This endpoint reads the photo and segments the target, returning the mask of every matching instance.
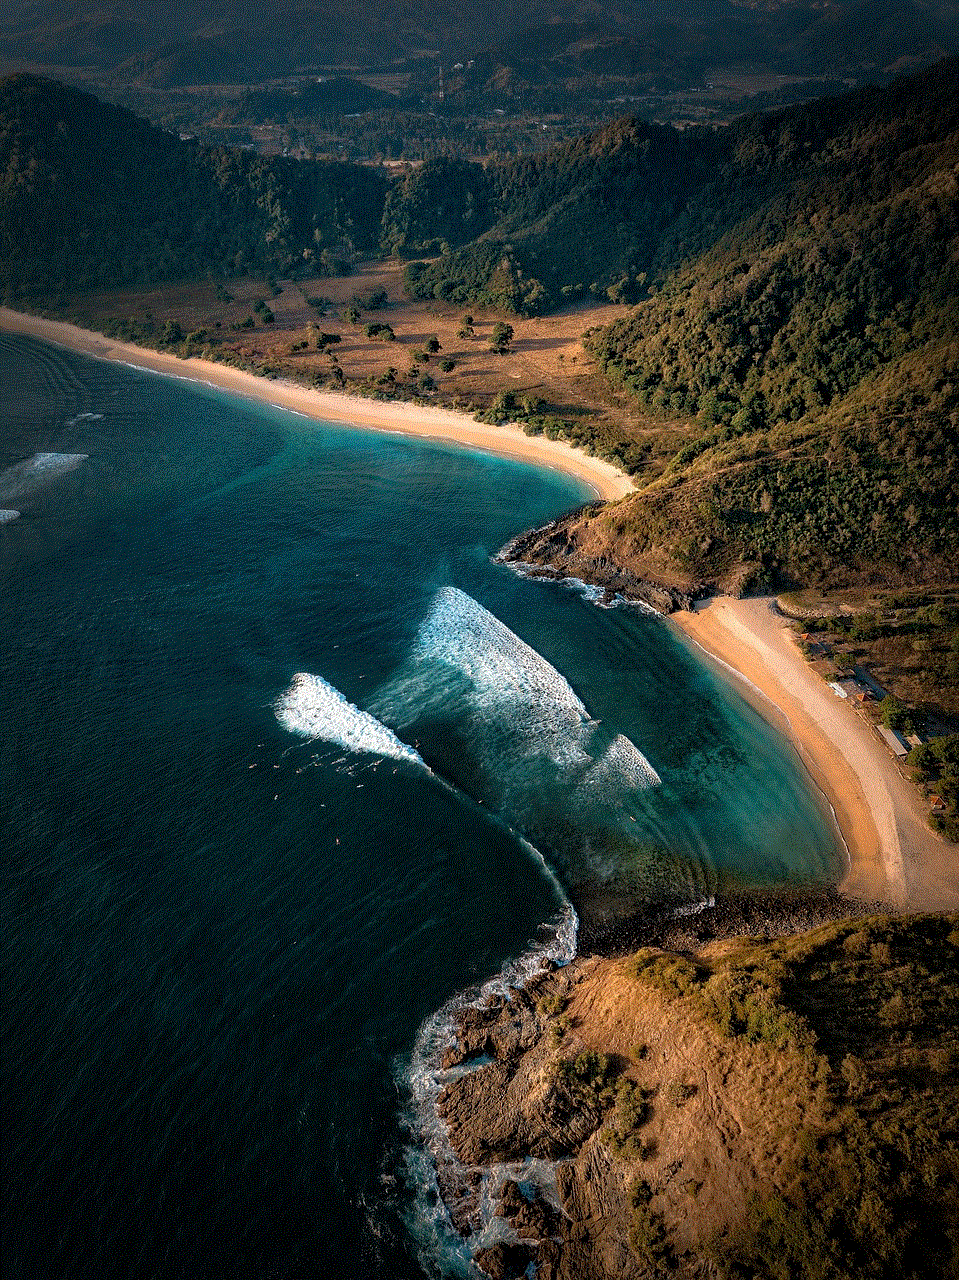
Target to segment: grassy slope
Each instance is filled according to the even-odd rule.
[[[628,318],[587,335],[586,345],[611,387],[648,419],[641,442],[615,452],[647,485],[640,496],[575,527],[573,541],[582,555],[615,554],[636,573],[673,582],[742,580],[744,563],[759,577],[821,583],[949,577],[959,553],[959,215],[959,62],[953,60],[895,84],[740,122],[712,136],[673,135],[625,121],[578,143],[488,173],[480,238],[410,273],[415,294],[534,309],[585,287],[628,298],[650,281],[649,295]],[[611,443],[599,433],[586,444],[607,454]]]
[[[721,1276],[813,1280],[957,1276],[959,1266],[959,917],[875,917],[837,923],[793,938],[713,943],[694,956],[648,949],[624,961],[604,961],[573,986],[569,999],[548,1004],[557,1086],[606,1113],[597,1141],[612,1157],[607,1185],[629,1184],[629,1275],[698,1275],[707,1259]],[[594,1136],[575,1160],[586,1185],[602,1163]],[[598,1225],[573,1220],[569,1240],[602,1239]],[[594,1249],[586,1249],[590,1274],[606,1275]],[[586,1193],[573,1185],[566,1211]]]
[[[803,581],[855,578],[889,566],[919,578],[940,576],[959,553],[957,441],[959,437],[959,297],[956,165],[959,160],[956,62],[890,89],[823,103],[744,126],[732,161],[686,213],[664,252],[678,260],[659,292],[627,319],[590,336],[587,343],[609,378],[654,413],[695,414],[700,429],[676,455],[648,500],[635,500],[629,517],[617,515],[632,550],[653,544],[694,577],[717,578],[738,562],[750,561]],[[744,216],[699,255],[689,252],[707,237],[706,206],[729,210],[738,198]],[[752,192],[734,195],[737,171]],[[764,163],[773,171],[760,182],[756,172]]]

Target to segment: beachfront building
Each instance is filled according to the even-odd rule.
[[[878,728],[880,733],[886,741],[895,756],[899,759],[904,759],[909,753],[910,747],[903,735],[896,730],[880,724]]]

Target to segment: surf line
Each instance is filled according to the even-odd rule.
[[[520,832],[496,813],[486,808],[467,793],[431,768],[417,750],[402,740],[378,718],[351,703],[341,691],[320,676],[298,671],[287,689],[272,704],[278,721],[290,731],[312,741],[326,741],[349,752],[406,762],[420,768],[461,803],[500,830],[507,832],[541,868],[562,902],[569,903],[565,890],[543,853]]]

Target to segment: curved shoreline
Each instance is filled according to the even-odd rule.
[[[959,851],[931,832],[918,796],[866,722],[832,696],[801,656],[769,600],[739,600],[723,597],[702,601],[693,611],[670,615],[675,627],[704,654],[719,663],[763,716],[782,726],[814,783],[833,810],[849,856],[849,870],[840,887],[844,894],[867,901],[935,910],[959,908]],[[327,422],[413,436],[484,451],[561,471],[587,485],[600,497],[611,501],[635,491],[629,478],[607,463],[582,453],[565,443],[527,436],[516,426],[492,427],[452,410],[400,401],[377,401],[342,393],[304,388],[195,357],[185,358],[114,340],[77,326],[0,308],[0,330],[30,336],[96,358],[126,363],[143,370],[205,384]]]
[[[928,827],[926,812],[917,791],[901,772],[874,730],[851,707],[837,699],[799,653],[787,621],[775,611],[774,600],[718,597],[700,602],[694,611],[670,615],[678,631],[734,678],[743,693],[763,716],[781,724],[813,781],[833,809],[849,855],[849,870],[839,887],[844,896],[922,910],[946,910],[959,908],[959,852]]]
[[[130,364],[137,368],[201,383],[299,413],[317,420],[381,431],[394,432],[484,451],[566,473],[590,487],[597,497],[611,502],[635,491],[631,479],[609,463],[586,454],[564,442],[524,434],[517,426],[493,426],[477,422],[466,414],[436,406],[415,404],[407,401],[375,400],[345,393],[307,388],[279,379],[274,380],[197,357],[184,358],[119,341],[62,321],[50,320],[0,307],[0,331],[29,336],[88,356]]]

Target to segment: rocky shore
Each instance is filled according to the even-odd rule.
[[[495,1280],[524,1276],[534,1261],[538,1280],[584,1280],[608,1274],[591,1263],[595,1229],[585,1230],[582,1224],[602,1222],[601,1232],[626,1239],[626,1183],[593,1141],[603,1121],[603,1105],[585,1100],[553,1076],[552,1012],[563,1004],[596,962],[579,960],[564,969],[545,973],[523,989],[490,999],[484,1008],[463,1010],[457,1018],[456,1039],[443,1056],[445,1069],[480,1062],[476,1069],[454,1079],[441,1093],[438,1106],[458,1165],[449,1167],[440,1178],[441,1191],[456,1227],[467,1238],[484,1225],[484,1207],[491,1199],[505,1238],[479,1244],[473,1253],[476,1264]],[[629,1276],[627,1249],[617,1249],[616,1273]],[[524,1177],[531,1165],[536,1176]]]
[[[442,1070],[450,1074],[436,1104],[455,1158],[438,1171],[440,1189],[456,1229],[470,1242],[476,1264],[494,1280],[515,1280],[535,1264],[537,1280],[636,1280],[657,1274],[648,1247],[636,1238],[637,1223],[655,1236],[659,1228],[637,1197],[650,1180],[672,1211],[681,1211],[685,1186],[705,1185],[711,1158],[725,1166],[715,1189],[699,1203],[701,1231],[688,1233],[685,1261],[676,1260],[675,1275],[703,1275],[702,1230],[720,1229],[727,1209],[739,1207],[756,1177],[754,1144],[765,1153],[771,1144],[763,1121],[741,1150],[733,1151],[723,1134],[742,1101],[734,1078],[742,1070],[744,1082],[754,1068],[655,990],[641,990],[625,976],[632,961],[622,958],[643,946],[691,956],[743,935],[781,939],[834,920],[866,915],[870,908],[832,891],[779,890],[728,895],[694,916],[647,914],[620,925],[609,935],[581,932],[581,956],[563,969],[551,964],[526,984],[456,1013],[454,1038],[443,1053]],[[642,1143],[618,1131],[625,1113],[642,1126]],[[734,1199],[724,1206],[724,1186],[739,1179]]]
[[[581,954],[612,956],[626,955],[643,946],[658,946],[668,950],[693,951],[712,941],[744,936],[775,938],[806,931],[835,920],[866,915],[887,909],[882,903],[872,903],[849,897],[834,888],[811,889],[779,887],[718,894],[708,908],[688,914],[679,914],[673,909],[647,911],[617,922],[612,928],[595,927],[585,915],[580,924],[579,945]]]
[[[644,604],[663,614],[692,609],[694,601],[711,593],[706,583],[679,584],[644,576],[630,569],[620,556],[588,553],[580,547],[576,532],[585,515],[604,504],[589,504],[547,524],[519,535],[503,547],[496,557],[497,561],[523,567],[529,576],[551,579],[577,578],[606,592],[610,598],[618,595]]]

